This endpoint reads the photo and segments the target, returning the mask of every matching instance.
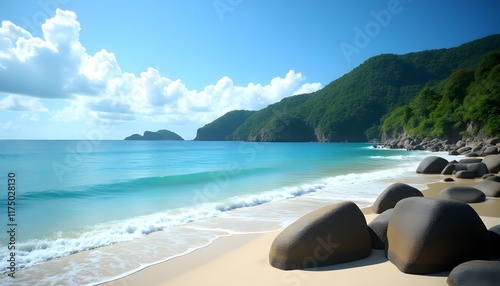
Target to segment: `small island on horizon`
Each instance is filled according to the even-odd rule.
[[[155,132],[149,131],[145,131],[142,135],[138,134],[134,134],[123,139],[126,140],[172,140],[183,141],[184,139],[180,136],[174,132],[167,130],[163,129]]]

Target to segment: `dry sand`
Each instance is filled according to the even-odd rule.
[[[371,256],[358,261],[314,269],[304,270],[283,271],[271,267],[268,261],[269,249],[278,232],[262,234],[235,235],[221,238],[210,245],[186,255],[149,267],[130,275],[102,285],[214,285],[304,285],[379,285],[446,285],[447,272],[431,275],[411,275],[400,272],[394,265],[385,258],[383,250],[372,250]],[[484,203],[470,204],[479,214],[488,228],[500,223],[500,198],[488,198]],[[453,184],[468,185],[477,184],[480,180],[458,180],[453,183],[440,182],[427,185],[429,189],[424,191],[425,197],[436,197],[438,192],[444,188]],[[371,213],[369,207],[363,210],[369,223],[377,216]],[[436,175],[436,179],[444,178]]]

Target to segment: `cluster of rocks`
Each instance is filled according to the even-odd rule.
[[[400,138],[391,140],[384,143],[374,145],[374,148],[401,149],[405,149],[409,151],[414,150],[425,150],[435,152],[447,152],[451,155],[464,155],[468,157],[478,157],[496,154],[500,154],[500,137],[491,138],[487,140],[478,142],[467,142],[460,140],[454,144],[450,140],[434,139],[431,140],[427,139],[415,139],[405,136]]]
[[[495,155],[490,155],[483,158],[468,158],[457,161],[456,160],[449,162],[444,158],[436,156],[429,156],[422,161],[417,168],[417,173],[428,174],[454,175],[457,179],[471,179],[482,178],[483,180],[473,187],[454,186],[444,190],[440,193],[440,197],[445,198],[463,198],[462,201],[468,203],[472,203],[484,201],[485,197],[500,197],[500,154]],[[445,178],[445,181],[455,181],[451,178]]]
[[[368,224],[361,210],[352,202],[345,202],[324,207],[310,213],[297,220],[281,232],[273,242],[269,254],[269,262],[274,267],[285,270],[311,268],[354,261],[370,256],[372,248],[385,250],[386,256],[401,272],[412,274],[431,274],[446,271],[451,271],[447,281],[449,285],[495,285],[500,279],[500,262],[489,259],[500,259],[500,224],[488,230],[477,213],[468,203],[480,202],[492,194],[484,191],[484,186],[466,187],[458,185],[443,189],[437,198],[425,198],[419,190],[407,184],[395,183],[384,190],[372,206],[372,213],[380,214]],[[423,160],[416,171],[425,173],[430,172],[439,174],[449,162],[434,158]],[[484,163],[489,171],[500,171],[500,154],[491,160],[495,164]],[[500,186],[500,176],[490,175],[498,179],[483,180]],[[500,197],[499,187],[494,196]],[[486,190],[494,185],[487,185]]]

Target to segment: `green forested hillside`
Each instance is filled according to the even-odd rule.
[[[232,140],[232,133],[256,111],[236,110],[227,113],[221,117],[214,121],[208,124],[203,127],[198,129],[196,138],[193,140],[202,141],[217,141]]]
[[[485,55],[479,65],[474,69],[464,68],[454,71],[443,84],[432,87],[428,86],[422,89],[417,96],[407,105],[398,107],[382,118],[382,131],[390,137],[394,137],[404,133],[411,136],[426,137],[435,137],[455,139],[463,136],[472,137],[481,134],[488,136],[500,136],[500,50]]]
[[[410,53],[403,55],[385,54],[371,58],[353,70],[314,93],[288,97],[253,114],[238,127],[228,138],[235,140],[262,141],[324,141],[329,142],[352,141],[363,141],[379,137],[382,130],[400,132],[404,131],[404,126],[398,126],[399,119],[408,119],[414,115],[407,112],[419,112],[420,121],[411,123],[416,127],[420,126],[423,115],[427,120],[437,101],[441,99],[441,95],[447,92],[449,100],[467,100],[453,97],[466,85],[475,80],[475,70],[485,55],[500,48],[500,35],[493,35],[453,48]],[[441,116],[440,123],[444,129],[454,125],[457,130],[463,127],[450,123],[459,117]],[[439,105],[445,115],[444,107],[454,110],[454,106],[443,104]],[[428,100],[432,103],[420,111],[419,103],[426,104]],[[429,132],[426,121],[421,134]],[[482,103],[474,108],[480,111]],[[481,101],[489,104],[488,98]],[[476,119],[478,111],[473,113]],[[384,121],[393,118],[388,123]]]
[[[285,98],[279,102],[268,106],[268,107],[256,112],[238,127],[233,134],[233,139],[237,140],[260,141],[283,141],[281,140],[273,140],[271,139],[280,137],[280,134],[273,134],[279,131],[279,128],[275,128],[279,122],[285,123],[288,120],[280,120],[280,118],[295,116],[290,111],[294,109],[308,100],[310,96],[309,94],[303,94]]]

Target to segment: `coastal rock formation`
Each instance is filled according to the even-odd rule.
[[[490,155],[485,157],[482,161],[487,167],[490,173],[496,173],[500,172],[500,154],[496,155]]]
[[[478,158],[463,158],[465,159],[460,159],[458,162],[458,163],[463,164],[479,163],[482,162],[482,159]]]
[[[473,285],[490,286],[498,286],[500,279],[500,261],[475,260],[462,263],[453,269],[450,273],[446,281],[448,285],[453,286]]]
[[[475,175],[474,172],[466,170],[460,170],[455,173],[456,178],[467,179],[475,179]]]
[[[456,164],[454,163],[449,163],[449,164],[445,166],[445,167],[441,172],[442,175],[452,175],[456,168]]]
[[[481,162],[477,162],[479,163],[473,163],[467,164],[467,168],[469,172],[470,171],[474,173],[475,177],[481,177],[484,175],[489,173],[488,168],[485,163]]]
[[[488,139],[485,142],[486,144],[491,145],[495,145],[500,143],[500,137],[496,137]]]
[[[385,249],[387,242],[387,229],[390,217],[394,209],[388,209],[378,216],[368,224],[369,229],[371,238],[372,245],[372,249]]]
[[[378,197],[372,207],[372,212],[378,214],[382,213],[387,210],[393,208],[396,204],[396,203],[405,198],[412,197],[423,197],[423,194],[417,189],[409,185],[402,183],[394,183],[386,188]]]
[[[489,231],[491,242],[492,249],[491,250],[491,256],[495,258],[500,258],[500,225],[496,225],[496,226],[490,228]]]
[[[465,163],[459,162],[454,164],[455,166],[454,173],[456,173],[456,172],[465,170],[468,171],[468,164],[471,164],[469,163]]]
[[[485,194],[479,189],[467,186],[460,186],[456,185],[458,186],[453,186],[445,188],[438,195],[438,197],[444,199],[448,199],[460,201],[467,203],[477,203],[485,201]]]
[[[354,202],[344,202],[323,207],[300,218],[282,231],[273,242],[269,254],[269,262],[273,267],[285,270],[311,268],[358,260],[369,256],[371,252],[371,242],[368,228],[364,215]]]
[[[489,180],[485,179],[487,180],[483,180],[474,187],[484,193],[487,197],[500,197],[500,183],[493,180]]]
[[[458,201],[415,197],[402,200],[396,205],[390,218],[387,232],[388,246],[388,258],[401,272],[413,274],[430,274],[449,270],[466,261],[481,259],[488,259],[490,254],[490,235],[478,214],[467,204]]]
[[[496,175],[489,173],[484,175],[480,178],[485,179],[487,179],[491,177],[494,177]]]
[[[491,174],[488,175],[491,175],[483,179],[488,180],[490,180],[495,182],[499,182],[500,184],[500,176],[495,175]]]
[[[487,147],[482,153],[483,156],[494,155],[499,153],[499,149],[495,147]]]
[[[413,139],[405,135],[401,135],[401,137],[393,139],[383,138],[383,143],[373,146],[376,148],[401,149],[412,150],[425,150],[433,152],[448,152],[449,155],[464,155],[468,157],[484,157],[485,156],[500,153],[500,143],[492,144],[489,142],[496,142],[496,138],[492,138],[485,141],[479,138],[472,142],[466,142],[459,140],[453,145],[450,140],[443,140],[436,138],[431,140],[427,139],[422,140],[417,138]],[[480,158],[476,158],[479,162]]]
[[[489,231],[490,236],[491,240],[491,245],[492,247],[491,252],[491,256],[496,258],[500,258],[500,225],[496,225],[496,226],[490,228]]]
[[[440,174],[443,170],[448,164],[449,162],[445,159],[441,157],[437,156],[429,156],[422,160],[417,168],[416,172],[418,173],[427,174]]]

